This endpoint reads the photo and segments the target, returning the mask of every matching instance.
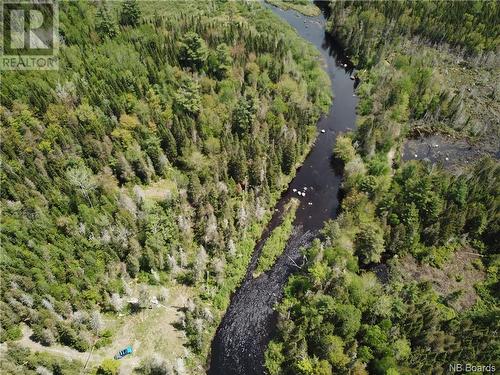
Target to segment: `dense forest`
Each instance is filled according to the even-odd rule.
[[[268,217],[270,209],[314,140],[316,120],[331,102],[329,80],[317,61],[317,52],[280,24],[258,4],[238,2],[158,3],[152,11],[132,0],[119,3],[76,1],[60,3],[61,41],[59,72],[2,72],[0,117],[1,123],[1,243],[1,342],[14,342],[22,337],[21,322],[32,329],[31,339],[46,346],[59,343],[82,351],[109,344],[112,333],[102,329],[102,315],[128,311],[129,285],[131,279],[147,285],[183,284],[193,289],[194,301],[183,322],[192,351],[206,356],[209,340],[234,288],[244,272],[255,241]],[[70,365],[34,355],[11,344],[8,360],[2,363],[4,373],[29,374],[41,366],[55,373],[74,373]],[[149,295],[140,294],[137,309],[145,308]],[[144,373],[155,372],[148,366]],[[97,373],[108,373],[104,367]]]
[[[332,2],[328,29],[349,51],[360,70],[358,125],[357,130],[337,138],[333,156],[343,165],[344,175],[342,209],[337,219],[326,224],[320,236],[304,250],[307,266],[290,278],[283,301],[278,306],[278,333],[266,351],[266,366],[270,374],[403,374],[446,373],[452,363],[499,366],[499,306],[500,166],[497,159],[488,155],[470,165],[463,165],[452,173],[441,166],[421,161],[403,161],[400,155],[404,141],[418,130],[426,128],[458,137],[496,135],[493,142],[498,146],[498,118],[482,118],[471,107],[483,105],[462,94],[469,87],[452,87],[455,77],[442,78],[442,61],[451,57],[463,64],[465,70],[472,69],[473,61],[484,61],[483,73],[498,77],[496,52],[499,38],[497,4],[490,2]],[[489,126],[475,132],[470,125],[483,120]],[[489,105],[498,109],[497,97],[493,94]],[[445,68],[453,71],[455,62],[449,62]]]
[[[329,24],[330,31],[338,37],[343,46],[353,54],[354,61],[362,66],[375,64],[395,44],[406,38],[415,38],[434,45],[447,44],[455,48],[458,53],[464,53],[470,55],[480,55],[487,59],[493,59],[499,43],[500,27],[497,21],[500,17],[500,8],[495,1],[472,1],[456,2],[443,0],[439,1],[421,1],[401,0],[399,1],[379,1],[375,2],[353,1],[332,1],[330,6],[331,16]]]
[[[83,372],[118,375],[120,363],[107,354],[102,362],[80,363],[75,355],[111,347],[117,335],[116,321],[135,317],[148,336],[160,335],[160,322],[146,319],[153,303],[168,305],[169,295],[180,293],[172,303],[181,312],[174,326],[183,333],[182,355],[166,360],[171,348],[142,357],[128,370],[147,375],[204,373],[214,332],[245,272],[254,248],[279,199],[315,140],[317,121],[331,104],[331,88],[317,51],[256,1],[87,1],[60,1],[60,69],[56,71],[2,71],[0,91],[0,244],[0,338],[1,372],[7,374],[74,374]],[[341,211],[303,251],[304,265],[289,279],[277,311],[277,331],[264,356],[268,375],[397,374],[447,373],[450,363],[500,366],[499,252],[500,204],[498,48],[500,11],[497,1],[330,1],[326,31],[343,47],[356,67],[357,130],[337,136],[332,159],[343,168]],[[437,133],[452,139],[466,139],[483,157],[450,169],[427,161],[402,159],[405,141],[416,135]],[[281,224],[268,235],[252,278],[265,276],[285,247],[293,230],[298,200],[286,204]],[[268,0],[273,4],[316,16],[320,9],[308,1]],[[47,349],[73,354],[66,358]]]

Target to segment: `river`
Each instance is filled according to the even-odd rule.
[[[302,263],[300,247],[308,243],[323,226],[325,221],[335,217],[339,206],[338,195],[342,177],[334,170],[331,159],[333,148],[337,134],[355,128],[357,98],[354,94],[356,82],[350,79],[354,67],[332,38],[324,30],[326,16],[306,17],[294,11],[285,11],[265,4],[271,11],[288,23],[305,39],[317,47],[321,54],[335,94],[334,100],[328,114],[322,117],[317,125],[318,135],[315,144],[276,206],[274,214],[261,238],[257,243],[245,277],[241,285],[232,296],[230,305],[218,328],[212,344],[211,359],[208,375],[264,375],[264,352],[275,331],[277,317],[273,307],[282,297],[284,287],[291,273]],[[293,233],[283,253],[277,260],[271,269],[256,278],[252,277],[263,244],[272,230],[279,225],[284,206],[293,197],[299,198],[301,202],[296,214]],[[299,196],[294,190],[305,192],[305,196]]]

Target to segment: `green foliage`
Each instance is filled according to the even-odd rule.
[[[283,356],[282,349],[283,345],[281,343],[277,343],[272,340],[269,344],[267,349],[265,353],[265,365],[270,375],[278,375],[281,373],[281,369],[282,365],[286,358]]]
[[[138,26],[141,14],[137,1],[138,0],[124,0],[121,6],[120,15],[120,24],[123,26]]]
[[[64,345],[72,347],[78,350],[83,352],[87,350],[89,345],[78,335],[74,328],[63,322],[59,322],[57,325],[57,330],[60,342]]]
[[[361,321],[361,311],[352,305],[346,305],[340,304],[335,309],[336,320],[339,328],[339,330],[343,337],[350,339],[354,337],[360,329]]]
[[[269,211],[292,174],[282,172],[282,156],[286,148],[294,153],[289,158],[301,159],[311,142],[315,122],[330,103],[329,80],[317,61],[318,53],[259,4],[173,2],[153,16],[141,2],[125,1],[108,10],[105,4],[81,1],[60,3],[60,28],[65,42],[60,51],[60,69],[56,72],[2,72],[0,127],[2,167],[0,171],[1,225],[1,342],[19,338],[19,323],[26,322],[33,330],[33,339],[44,345],[63,344],[84,352],[91,346],[93,329],[87,318],[90,311],[115,311],[112,297],[131,298],[125,281],[131,278],[154,284],[187,283],[192,294],[204,296],[200,304],[216,312],[227,307],[229,298],[243,276],[255,242],[261,231]],[[201,308],[194,313],[189,339],[204,356],[220,314],[209,320]],[[106,345],[110,340],[101,337],[95,345]],[[198,319],[204,320],[203,332],[196,328]],[[284,124],[290,133],[283,139],[281,131]],[[300,95],[290,95],[290,88],[300,90]]]
[[[352,145],[352,141],[350,137],[342,135],[339,135],[336,139],[335,143],[334,152],[334,156],[339,159],[346,163],[354,159],[356,153],[354,148]]]
[[[180,111],[190,115],[196,115],[200,112],[201,104],[200,87],[199,83],[194,80],[190,78],[186,78],[181,84],[178,90],[175,94],[175,103],[178,107]]]
[[[208,70],[211,74],[219,79],[223,79],[227,77],[231,69],[233,62],[230,49],[228,45],[224,43],[220,43],[217,47],[215,52],[210,53],[207,62],[208,66]]]
[[[295,166],[296,160],[296,153],[293,141],[291,140],[290,140],[285,143],[283,150],[281,169],[283,173],[288,174],[292,172]]]
[[[268,367],[276,373],[319,373],[314,370],[317,359],[324,359],[333,372],[348,372],[351,355],[355,355],[360,369],[366,367],[374,373],[404,373],[410,366],[418,372],[441,368],[451,359],[466,358],[471,361],[478,360],[494,361],[495,356],[492,351],[496,341],[486,332],[477,333],[476,339],[483,340],[484,354],[469,350],[477,344],[464,337],[464,327],[477,328],[471,326],[471,316],[475,316],[473,324],[487,324],[487,318],[470,312],[459,315],[449,310],[437,296],[429,284],[407,284],[389,283],[383,288],[372,273],[356,274],[346,268],[347,255],[335,258],[333,271],[318,279],[316,272],[304,272],[291,278],[285,291],[285,297],[279,307],[278,337],[267,350]],[[313,268],[324,262],[328,248],[339,239],[325,232],[326,237],[322,243],[313,243],[307,251],[308,257],[315,257]],[[343,220],[339,233],[351,233],[353,223]]]
[[[472,54],[490,50],[498,33],[492,21],[499,11],[493,4],[422,3],[402,1],[381,3],[359,2],[332,2],[330,25],[333,34],[344,43],[357,64],[370,69],[359,72],[362,84],[356,89],[360,97],[358,128],[352,136],[338,138],[333,154],[345,163],[342,209],[337,219],[326,224],[319,239],[314,240],[304,252],[308,261],[307,266],[289,279],[282,302],[278,306],[278,333],[267,353],[274,373],[320,374],[315,365],[324,361],[331,373],[396,374],[441,372],[451,361],[498,363],[495,349],[499,343],[487,326],[498,311],[498,259],[499,207],[498,161],[488,156],[454,174],[421,162],[400,162],[397,153],[412,127],[420,121],[453,122],[446,88],[439,87],[438,78],[428,57],[418,55],[404,38],[417,35],[434,42],[446,41],[458,48],[462,46]],[[470,245],[484,256],[474,264],[479,269],[489,265],[486,281],[475,286],[480,298],[470,310],[455,310],[450,303],[462,293],[460,289],[448,295],[439,294],[430,282],[403,282],[392,274],[398,272],[398,258],[410,256],[436,267],[443,267],[457,248]],[[491,24],[489,32],[479,27],[477,33],[471,25],[484,22]],[[481,45],[467,43],[471,34],[480,35]],[[465,26],[459,13],[474,14]],[[455,277],[456,281],[463,283],[462,277]]]
[[[228,171],[229,175],[233,178],[235,182],[242,183],[246,183],[248,171],[247,163],[245,157],[244,150],[240,148],[231,155],[231,159],[229,161],[228,167]]]
[[[381,255],[384,251],[384,242],[382,229],[376,225],[372,224],[365,224],[359,228],[359,231],[356,236],[354,244],[355,246],[355,251],[361,262],[365,264],[372,263],[380,263]]]
[[[281,224],[273,230],[262,248],[257,266],[254,272],[254,277],[256,277],[270,269],[276,260],[283,251],[292,232],[293,228],[293,222],[295,218],[296,211],[300,203],[300,201],[294,198],[291,200],[284,209],[283,220]]]
[[[193,32],[190,32],[185,35],[180,44],[179,53],[179,58],[182,66],[188,67],[194,70],[198,70],[202,68],[205,64],[208,57],[208,50],[205,41],[197,34]]]
[[[241,135],[247,134],[251,131],[251,127],[255,119],[255,117],[258,107],[258,102],[255,96],[249,93],[245,94],[247,95],[241,97],[237,104],[235,109],[233,113],[233,123],[235,127],[236,132]]]
[[[266,2],[286,10],[291,9],[295,10],[307,16],[313,17],[314,16],[319,16],[321,13],[320,8],[308,0],[266,0]]]
[[[117,375],[119,372],[119,368],[120,364],[119,361],[112,359],[105,359],[99,366],[96,372],[97,375]]]
[[[7,329],[2,329],[1,335],[2,341],[14,341],[20,339],[22,336],[22,331],[19,325],[15,325],[13,326],[12,326]]]
[[[470,54],[479,54],[489,51],[494,51],[498,42],[499,29],[496,21],[500,11],[497,5],[491,2],[424,2],[403,1],[399,2],[378,2],[374,3],[360,2],[331,2],[330,24],[331,30],[353,54],[360,65],[371,66],[390,50],[389,45],[403,37],[419,36],[433,43],[441,43],[446,42],[457,47],[461,47]]]
[[[8,374],[22,374],[35,375],[45,371],[46,373],[61,374],[76,374],[80,372],[83,367],[83,363],[77,360],[67,360],[58,356],[54,356],[50,354],[41,352],[32,352],[28,349],[14,344],[9,344],[5,348],[5,354],[3,355],[1,368],[3,373]]]
[[[96,18],[96,31],[103,37],[113,38],[117,35],[118,31],[115,22],[112,18],[105,2],[98,10]]]
[[[488,229],[494,231],[494,224],[498,219],[498,202],[492,201],[492,194],[497,190],[495,177],[486,182],[477,175],[489,175],[499,168],[493,160],[484,159],[465,175],[456,177],[451,176],[442,171],[434,171],[429,174],[425,167],[420,164],[411,163],[403,167],[399,173],[394,178],[391,189],[386,193],[385,202],[391,202],[389,206],[384,203],[380,205],[380,213],[391,217],[391,237],[389,247],[413,251],[421,237],[425,245],[440,247],[462,234],[466,233],[475,238],[488,242],[493,233],[487,233]],[[467,181],[467,187],[464,187],[464,181]],[[469,209],[463,209],[465,204]],[[443,263],[439,261],[435,264]]]
[[[322,342],[325,346],[325,350],[327,354],[327,358],[329,363],[336,369],[343,369],[349,362],[349,358],[344,352],[345,344],[342,338],[337,336],[332,335],[328,335],[323,338]]]

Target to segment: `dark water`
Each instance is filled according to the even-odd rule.
[[[242,284],[232,297],[230,305],[219,327],[212,343],[211,361],[208,375],[259,375],[264,373],[264,351],[275,330],[276,316],[273,307],[282,297],[283,289],[290,274],[297,270],[297,265],[301,265],[300,247],[308,243],[328,219],[335,217],[339,203],[337,197],[342,177],[336,173],[331,162],[332,152],[336,137],[339,133],[354,128],[357,99],[354,95],[355,81],[350,79],[353,67],[333,39],[324,33],[325,16],[305,17],[294,11],[285,11],[269,6],[272,11],[295,28],[300,35],[318,48],[324,60],[324,67],[331,80],[335,98],[328,114],[318,122],[318,136],[315,144],[287,190],[277,204],[275,212],[261,239],[257,244],[245,278]],[[294,232],[287,244],[285,251],[277,260],[272,269],[257,278],[253,278],[252,273],[257,263],[261,248],[271,231],[279,224],[284,205],[293,197],[299,198],[301,203],[297,211],[294,227]],[[305,197],[299,196],[293,189],[306,192]]]
[[[483,147],[486,145],[469,143],[466,139],[455,139],[449,136],[437,134],[432,134],[406,140],[402,153],[402,158],[404,161],[413,160],[421,160],[426,163],[439,165],[448,170],[453,171],[462,171],[467,164],[473,164],[483,156],[488,155],[500,160],[500,151],[496,150],[492,147]]]

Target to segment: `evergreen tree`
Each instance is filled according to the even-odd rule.
[[[291,172],[296,162],[296,157],[295,148],[293,142],[290,140],[285,143],[282,154],[282,161],[281,168],[283,172],[283,173],[288,174]]]
[[[138,26],[141,14],[137,0],[124,0],[121,8],[120,15],[120,24],[123,26]]]
[[[175,94],[175,103],[180,110],[190,115],[196,115],[200,112],[201,105],[200,86],[198,82],[190,77],[186,77],[182,82],[181,85]]]
[[[189,181],[188,188],[187,192],[189,201],[196,207],[200,204],[200,202],[202,194],[202,188],[199,177],[196,173],[191,173],[189,177]]]
[[[363,224],[355,238],[355,247],[356,253],[360,259],[361,262],[365,264],[380,262],[381,255],[384,251],[384,241],[382,229],[374,224]]]
[[[238,152],[233,154],[229,163],[229,168],[228,166],[230,176],[237,182],[245,182],[247,177],[247,159],[245,154],[242,148],[239,148]]]
[[[203,68],[205,64],[208,57],[208,51],[206,43],[199,35],[193,32],[190,32],[185,35],[180,44],[180,49],[179,56],[180,62],[182,66],[190,68],[194,70],[199,70]]]
[[[233,61],[231,56],[229,47],[224,43],[220,43],[217,47],[215,52],[210,53],[207,61],[209,71],[212,75],[219,79],[224,79],[228,74],[231,68]]]
[[[175,161],[177,157],[178,151],[177,153],[177,148],[176,141],[172,133],[169,129],[165,127],[162,131],[162,136],[163,134],[161,145],[167,156],[167,157],[171,163]]]
[[[239,99],[238,103],[233,113],[233,122],[235,129],[238,134],[243,135],[249,132],[254,121],[258,106],[258,102],[256,97],[252,93],[247,93]]]
[[[100,6],[97,13],[96,24],[96,31],[103,37],[114,38],[117,34],[117,27],[112,18],[110,14],[106,3],[103,3],[101,7]]]

